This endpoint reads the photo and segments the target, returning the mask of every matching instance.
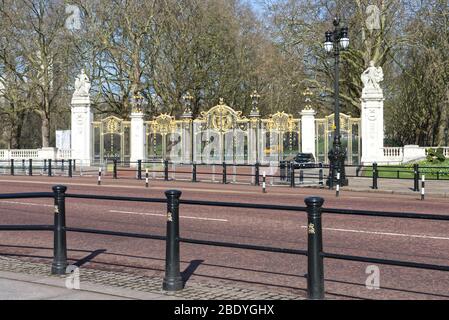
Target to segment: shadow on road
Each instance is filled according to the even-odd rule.
[[[185,270],[181,272],[181,276],[185,286],[188,280],[195,271],[204,261],[205,260],[192,260],[189,265]]]
[[[258,270],[251,268],[234,267],[217,264],[204,263],[204,260],[192,260],[181,274],[184,284],[185,284],[198,268],[200,265],[207,266],[221,267],[227,269],[249,271],[276,275],[291,276],[299,278],[306,279],[306,274],[291,274],[281,273],[265,270]],[[212,279],[224,280],[250,284],[254,284],[287,289],[299,290],[305,293],[307,288],[299,288],[294,286],[290,286],[254,281],[246,279],[208,275],[199,273],[196,276]],[[154,257],[142,256],[138,256],[109,252],[103,248],[92,252],[85,257],[73,263],[75,266],[80,266],[92,260],[100,254],[128,257],[153,260],[164,261],[164,259]],[[398,292],[432,296],[438,298],[449,298],[449,295],[430,292],[388,287],[381,287],[385,290]],[[116,264],[108,262],[96,261],[91,262],[99,266],[103,265],[109,267],[122,267],[141,270],[151,270],[163,272],[163,268],[152,268],[141,266],[126,264]],[[24,254],[16,253],[0,252],[0,255],[17,257],[41,259],[51,261],[53,256],[44,256],[22,253]],[[361,288],[366,286],[364,284],[325,277],[325,281],[333,283],[350,285]],[[368,300],[371,298],[351,295],[347,295],[340,293],[326,290],[326,293],[333,296],[352,299],[363,299]],[[41,247],[37,246],[9,245],[0,245],[0,247],[11,248],[22,248],[44,250],[51,250],[52,248]],[[89,250],[71,249],[68,251],[79,252],[90,252]]]
[[[78,267],[80,267],[85,264],[89,262],[99,255],[106,252],[108,250],[104,249],[100,249],[94,251],[90,254],[74,263],[72,264]]]

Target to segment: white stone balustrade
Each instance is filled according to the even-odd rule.
[[[42,160],[47,159],[58,160],[62,160],[62,159],[66,160],[71,159],[71,150],[67,150],[54,148],[50,148],[32,149],[0,149],[0,160],[8,160],[12,159],[19,160],[23,159]]]

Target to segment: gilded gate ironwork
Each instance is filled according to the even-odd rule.
[[[300,152],[302,135],[301,128],[301,119],[284,112],[277,112],[266,118],[261,118],[257,115],[251,114],[247,117],[243,116],[241,111],[237,111],[225,104],[224,100],[220,99],[218,104],[207,111],[203,111],[197,119],[192,119],[191,113],[186,113],[179,119],[164,113],[144,122],[146,136],[145,159],[166,159],[173,162],[220,163],[253,164],[257,162],[264,164],[284,160]],[[94,160],[101,161],[113,158],[128,162],[130,158],[130,122],[113,116],[92,123],[93,135],[93,149]],[[361,152],[360,135],[360,119],[340,113],[341,132],[343,145],[347,150],[346,164],[359,164]],[[324,118],[315,120],[315,132],[316,160],[328,164],[328,151],[332,148],[334,115],[332,114]]]
[[[147,158],[152,159],[166,159],[174,161],[178,160],[181,155],[182,148],[181,147],[181,142],[183,138],[183,132],[182,128],[183,120],[175,120],[174,117],[167,114],[162,114],[149,121],[145,121],[147,148]]]
[[[278,112],[265,119],[261,119],[261,134],[259,135],[259,139],[261,147],[259,150],[259,159],[264,159],[266,160],[261,162],[272,161],[279,161],[296,154],[301,151],[301,142],[300,144],[301,135],[300,131],[301,125],[301,120],[293,118],[293,116],[284,112]]]
[[[361,128],[360,130],[361,118],[354,118],[349,115],[340,113],[340,130],[342,145],[346,150],[346,164],[359,164],[360,162],[361,153],[360,146],[361,146],[360,139]],[[334,113],[321,119],[316,119],[316,156],[317,160],[325,163],[329,163],[328,152],[332,149],[334,134]]]
[[[193,161],[200,163],[207,161],[213,163],[220,163],[224,162],[235,163],[247,163],[248,159],[248,151],[250,120],[242,116],[240,111],[236,111],[225,104],[223,99],[221,98],[218,104],[206,112],[201,112],[200,118],[193,120]]]
[[[110,116],[100,121],[95,121],[92,123],[93,149],[93,153],[94,161],[102,162],[109,159],[116,159],[122,161],[129,161],[130,157],[130,122],[114,116]]]

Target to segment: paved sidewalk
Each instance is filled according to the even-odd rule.
[[[413,191],[414,180],[410,179],[392,179],[378,178],[378,189],[374,190],[372,188],[372,178],[361,178],[351,177],[349,180],[349,186],[341,188],[343,189],[341,190],[352,191],[373,192],[409,195],[415,195],[419,196],[420,192]],[[427,180],[425,183],[425,191],[426,195],[449,198],[449,180]],[[421,189],[421,180],[418,185]]]
[[[239,299],[250,300],[288,300],[305,299],[300,296],[274,293],[208,283],[197,283],[190,285],[178,292],[166,292],[161,290],[162,279],[158,277],[147,277],[132,274],[97,270],[86,268],[80,269],[80,289],[67,289],[66,284],[67,277],[50,275],[49,271],[50,267],[46,264],[23,261],[15,258],[0,256],[0,300],[20,300],[27,299],[40,300],[44,299],[57,300],[115,300],[119,299],[160,300],[235,300]]]

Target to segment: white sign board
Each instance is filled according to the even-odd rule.
[[[69,150],[71,149],[71,130],[56,130],[56,148],[60,149]]]

